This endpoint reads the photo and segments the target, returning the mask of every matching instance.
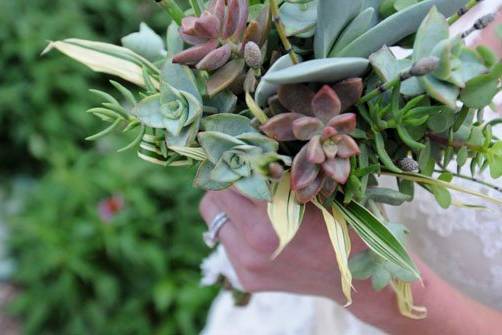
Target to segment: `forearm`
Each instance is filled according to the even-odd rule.
[[[422,266],[423,286],[419,283],[413,284],[413,291],[416,305],[426,306],[428,310],[428,317],[422,320],[413,320],[400,315],[396,305],[396,298],[394,292],[389,288],[379,292],[374,292],[369,281],[358,281],[355,286],[354,301],[349,310],[357,317],[363,321],[368,323],[391,334],[418,334],[422,335],[433,334],[453,334],[457,335],[494,334],[502,330],[502,313],[488,308],[468,298],[442,280],[426,267]],[[335,296],[337,300],[341,297]]]

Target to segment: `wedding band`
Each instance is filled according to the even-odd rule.
[[[219,231],[222,227],[228,220],[228,217],[226,213],[222,212],[215,216],[215,217],[210,224],[209,227],[208,231],[203,234],[203,239],[206,245],[210,248],[214,248],[218,242],[218,238],[217,236]]]

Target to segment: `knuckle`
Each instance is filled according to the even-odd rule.
[[[257,254],[244,254],[241,258],[241,264],[245,271],[249,272],[250,273],[258,273],[262,272],[266,269],[267,265],[266,258],[262,257]]]
[[[278,240],[275,234],[271,230],[261,228],[261,227],[256,226],[249,229],[246,235],[246,240],[247,238],[248,243],[252,249],[259,253],[262,253],[268,255],[272,254],[278,246]]]

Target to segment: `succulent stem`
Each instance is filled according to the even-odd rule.
[[[435,172],[442,173],[446,172],[456,177],[474,182],[488,187],[494,189],[494,190],[502,193],[502,188],[496,185],[494,185],[474,177],[467,176],[459,173],[454,173],[449,171],[443,170],[435,170]]]
[[[459,35],[461,39],[462,38],[465,38],[469,36],[469,35],[477,30],[482,30],[488,26],[489,24],[495,20],[495,13],[492,13],[485,15],[480,18],[468,29]]]
[[[256,103],[248,91],[246,94],[245,100],[250,112],[251,112],[261,124],[265,124],[268,120],[269,119],[265,113]]]
[[[427,57],[418,61],[414,64],[408,70],[404,71],[398,76],[394,79],[383,84],[379,86],[364,96],[359,99],[356,104],[360,105],[367,102],[390,89],[394,88],[395,86],[404,81],[413,77],[423,76],[433,71],[437,68],[439,61],[436,57]]]
[[[195,16],[200,16],[202,14],[202,10],[198,1],[199,0],[189,0],[190,5],[194,12]]]
[[[177,4],[174,0],[153,0],[161,7],[165,9],[170,17],[179,25],[181,25],[181,22],[184,16],[185,16],[183,11]]]
[[[298,57],[294,51],[291,44],[288,39],[286,35],[285,28],[280,18],[279,13],[279,8],[277,4],[276,0],[270,0],[270,6],[271,16],[274,23],[280,39],[285,49],[290,56],[292,63],[295,64],[299,63]]]
[[[461,17],[467,13],[468,11],[474,7],[479,3],[483,1],[484,0],[470,0],[465,6],[461,8],[453,15],[448,18],[448,24],[452,25],[454,23]]]

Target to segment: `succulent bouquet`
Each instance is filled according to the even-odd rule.
[[[452,202],[451,190],[469,193],[500,204],[502,201],[457,186],[451,181],[454,177],[472,179],[480,171],[489,169],[494,178],[502,177],[502,142],[492,134],[492,128],[502,120],[484,121],[483,111],[501,89],[502,64],[488,47],[468,48],[463,39],[474,31],[485,28],[495,15],[484,16],[460,36],[450,36],[449,26],[479,1],[471,0],[191,0],[183,4],[170,0],[156,0],[171,18],[166,41],[143,23],[139,31],[122,38],[122,46],[78,39],[51,42],[47,50],[56,49],[97,71],[116,76],[133,85],[127,86],[111,81],[120,98],[94,90],[105,102],[88,111],[111,125],[87,140],[95,140],[117,129],[137,133],[135,140],[119,151],[135,148],[142,159],[163,166],[199,165],[194,185],[207,190],[220,190],[233,186],[248,197],[268,201],[268,214],[281,243],[276,255],[291,241],[300,226],[306,204],[311,203],[321,210],[337,257],[343,291],[350,304],[352,279],[370,279],[376,291],[388,285],[395,290],[400,313],[411,318],[424,318],[427,310],[413,304],[410,283],[421,276],[404,246],[405,228],[387,220],[381,203],[397,206],[413,200],[414,187],[419,186],[430,192],[444,209],[453,205],[472,206]],[[368,250],[350,257],[349,229],[353,229],[368,246]],[[395,189],[380,187],[377,176],[394,176],[397,183]],[[397,58],[390,46],[401,46],[409,56]],[[460,168],[469,163],[472,176],[461,175]]]

